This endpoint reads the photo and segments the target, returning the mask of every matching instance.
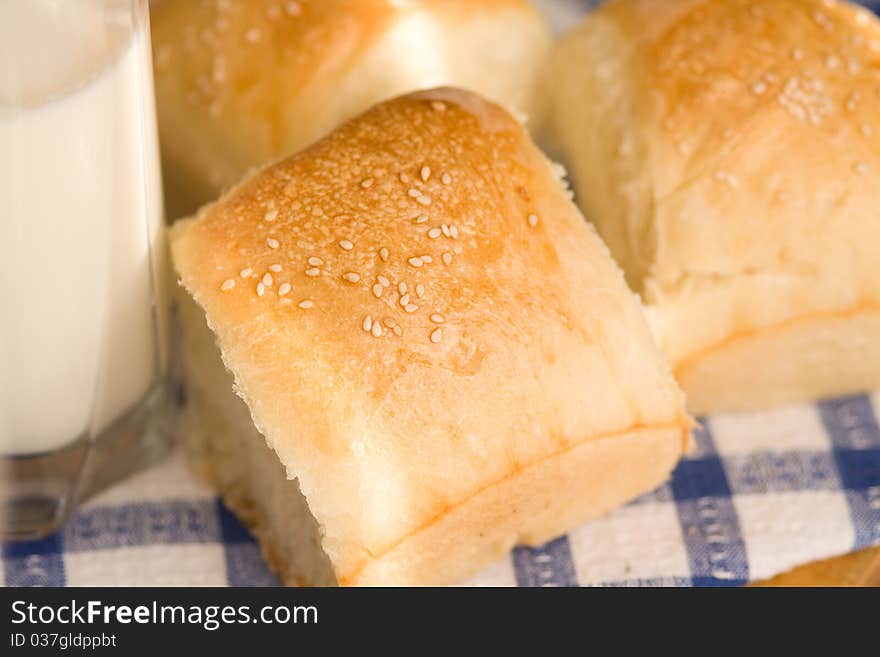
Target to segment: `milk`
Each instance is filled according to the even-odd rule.
[[[162,271],[160,184],[147,30],[134,27],[127,0],[0,0],[0,456],[34,454],[59,449],[79,439],[96,437],[115,420],[137,406],[158,379],[164,344],[160,344],[162,316],[154,273]]]

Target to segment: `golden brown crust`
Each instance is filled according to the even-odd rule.
[[[260,0],[244,2],[206,2],[187,0],[170,0],[158,4],[152,11],[152,22],[157,90],[160,105],[185,101],[200,119],[232,126],[249,148],[260,154],[262,161],[270,160],[283,144],[286,130],[298,128],[282,124],[282,100],[293,94],[305,94],[311,86],[349,66],[381,36],[396,12],[389,3],[382,0],[298,2],[287,4],[273,0]],[[320,112],[320,105],[303,104],[305,108]],[[327,44],[333,44],[332,56],[328,56]]]
[[[790,587],[880,587],[880,547],[875,547],[848,554],[810,563],[760,582],[756,582],[753,586]]]
[[[448,509],[461,506],[478,491],[556,453],[629,428],[672,423],[679,428],[664,435],[677,455],[688,428],[678,391],[653,344],[637,304],[604,247],[571,204],[557,176],[517,122],[503,110],[467,92],[446,89],[411,95],[381,104],[302,153],[264,170],[173,231],[173,256],[185,286],[205,310],[224,357],[259,428],[300,486],[325,533],[324,546],[341,581]],[[579,507],[579,500],[567,500],[560,517]],[[560,533],[570,528],[561,521],[545,523]],[[672,463],[656,464],[665,473]]]
[[[237,182],[246,171],[300,149],[375,102],[411,90],[447,83],[471,87],[526,111],[531,81],[550,40],[541,18],[524,0],[423,0],[402,3],[389,0],[250,0],[243,2],[192,0],[166,0],[153,7],[152,22],[159,126],[163,141],[163,157],[172,185],[200,202],[214,198],[219,190]],[[506,32],[512,41],[497,48],[504,55],[496,62],[484,40]]]
[[[676,370],[742,335],[759,337],[776,327],[820,315],[846,313],[850,308],[880,305],[880,281],[875,264],[880,260],[880,218],[875,199],[880,183],[880,123],[876,110],[880,92],[880,22],[868,10],[833,0],[615,0],[604,5],[562,41],[553,59],[552,75],[558,82],[554,111],[555,140],[565,143],[581,202],[651,312],[662,344]],[[841,390],[846,389],[847,372],[841,372]]]

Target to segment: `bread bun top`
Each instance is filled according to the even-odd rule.
[[[880,23],[867,9],[829,0],[776,0],[757,2],[741,0],[617,0],[601,8],[595,18],[616,31],[627,52],[627,87],[632,93],[634,142],[623,150],[648,156],[643,170],[649,173],[657,217],[652,276],[670,282],[685,270],[725,275],[828,249],[814,238],[830,229],[844,241],[869,223],[875,231],[880,225],[875,197],[880,177]],[[847,219],[828,226],[829,219],[845,214]]]
[[[602,6],[562,40],[553,58],[552,72],[559,83],[554,108],[556,140],[568,135],[569,153],[579,186],[579,199],[626,271],[630,283],[651,306],[675,298],[682,318],[669,318],[667,351],[677,357],[694,343],[711,343],[727,332],[786,321],[797,314],[850,309],[880,302],[880,210],[877,201],[880,177],[880,23],[867,9],[831,0],[615,0]],[[756,305],[748,280],[765,290],[777,289],[777,303]],[[696,327],[689,313],[701,308],[707,317]]]
[[[471,88],[524,111],[530,111],[531,84],[549,46],[549,32],[540,15],[523,0],[250,0],[241,3],[218,0],[165,0],[152,7],[152,22],[158,115],[166,163],[172,165],[173,182],[200,203],[216,197],[218,191],[238,181],[248,169],[292,153],[320,137],[375,102],[416,89],[450,83]]]
[[[681,397],[650,337],[639,308],[602,243],[571,203],[557,172],[530,141],[522,125],[501,108],[465,91],[442,89],[407,96],[381,104],[294,157],[268,167],[172,230],[173,257],[183,284],[205,310],[224,357],[259,428],[302,489],[326,536],[324,545],[342,580],[475,494],[526,467],[583,442],[638,427],[672,426],[688,432]]]

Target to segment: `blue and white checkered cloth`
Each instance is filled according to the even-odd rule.
[[[880,543],[880,391],[870,394],[788,406],[750,414],[718,415],[703,419],[691,449],[666,485],[540,548],[520,548],[468,582],[477,585],[734,585],[771,576],[800,564]],[[100,495],[78,512],[61,532],[42,541],[3,545],[0,578],[6,585],[271,585],[279,582],[264,564],[254,540],[209,489],[191,478],[179,453],[164,464],[136,476]],[[588,0],[543,0],[555,29],[562,30],[594,3]]]
[[[540,548],[519,548],[469,582],[479,585],[733,585],[770,576],[800,564],[880,543],[880,396],[879,392],[744,414],[717,415],[704,419],[691,448],[666,485]],[[169,461],[107,491],[80,510],[62,532],[38,542],[4,545],[0,577],[9,585],[270,585],[278,582],[267,569],[252,538],[208,488],[193,480],[179,454]]]

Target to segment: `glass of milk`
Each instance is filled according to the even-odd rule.
[[[0,0],[0,539],[33,539],[53,532],[81,500],[125,474],[154,461],[167,450],[165,375],[166,316],[163,281],[166,266],[150,49],[147,0]]]

